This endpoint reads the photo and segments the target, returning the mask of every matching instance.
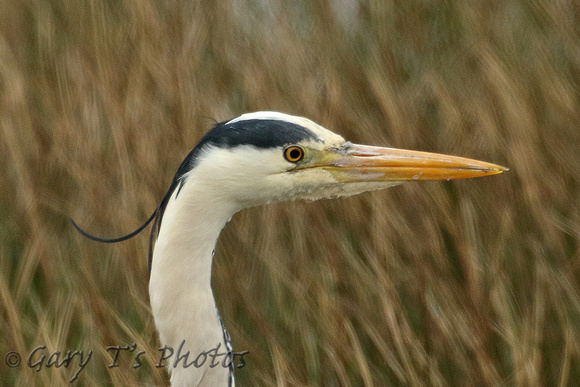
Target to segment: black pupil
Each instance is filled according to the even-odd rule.
[[[291,149],[289,154],[290,158],[290,159],[295,160],[299,159],[301,156],[301,152],[299,149],[295,148],[293,149]]]

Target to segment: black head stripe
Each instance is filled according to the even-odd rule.
[[[218,147],[233,147],[243,145],[250,145],[259,148],[274,148],[307,140],[316,141],[320,141],[316,135],[306,128],[297,124],[281,120],[259,119],[248,119],[234,122],[230,124],[226,122],[217,124],[213,129],[204,136],[200,143],[208,143]]]

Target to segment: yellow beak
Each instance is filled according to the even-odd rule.
[[[498,165],[472,159],[441,154],[408,150],[360,145],[350,143],[334,152],[327,153],[323,159],[308,166],[323,169],[331,173],[338,180],[346,182],[395,181],[430,180],[442,180],[461,179],[498,174],[509,169]]]

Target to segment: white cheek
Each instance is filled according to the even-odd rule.
[[[288,172],[271,175],[267,178],[267,185],[271,193],[274,193],[275,200],[292,200],[301,198],[316,199],[324,197],[322,192],[338,184],[337,180],[329,173],[320,169],[309,169],[296,172]]]
[[[204,156],[202,160],[191,172],[187,179],[203,185],[205,190],[212,195],[229,201],[238,203],[241,208],[260,205],[280,199],[280,189],[288,185],[279,186],[283,181],[272,182],[270,178],[293,166],[282,157],[282,150],[278,153],[271,150],[262,150],[251,147],[242,146],[234,149],[226,149],[214,148]]]

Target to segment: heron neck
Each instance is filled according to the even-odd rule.
[[[222,365],[211,367],[209,357],[201,367],[194,366],[184,367],[185,362],[181,362],[174,367],[174,363],[179,347],[182,356],[189,351],[189,356],[186,362],[191,363],[201,354],[218,348],[217,353],[226,353],[229,345],[216,306],[211,286],[211,271],[213,254],[217,240],[222,229],[237,209],[229,203],[219,200],[219,196],[210,195],[197,187],[195,183],[187,181],[177,197],[173,196],[166,207],[153,255],[149,288],[152,311],[159,334],[161,346],[166,345],[174,349],[174,355],[166,362],[171,375],[172,384],[181,384],[180,381],[186,381],[188,385],[196,385],[195,381],[210,385],[227,385],[230,370]],[[216,358],[218,362],[224,358]]]

